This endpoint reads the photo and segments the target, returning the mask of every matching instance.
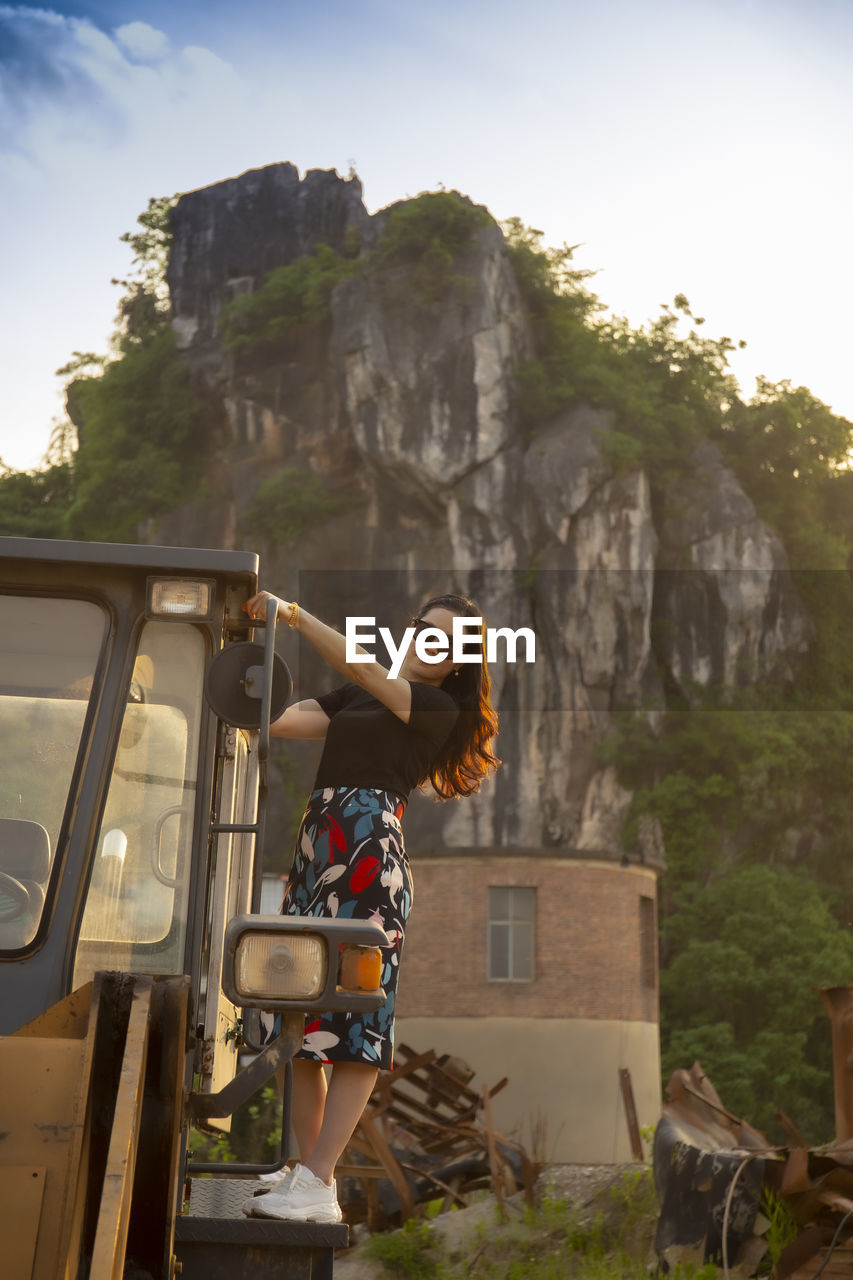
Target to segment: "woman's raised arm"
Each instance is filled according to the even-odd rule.
[[[270,724],[270,734],[275,737],[301,739],[320,739],[325,738],[330,721],[328,716],[316,699],[306,699],[293,704],[287,708],[279,718]]]
[[[356,646],[356,651],[369,657],[369,662],[348,662],[346,656],[346,640],[344,636],[294,603],[278,599],[277,617],[301,633],[317,651],[324,660],[348,680],[360,686],[382,703],[405,723],[409,722],[412,702],[411,686],[408,680],[401,677],[391,677],[389,671],[364,650],[361,646]],[[278,598],[263,590],[248,601],[244,607],[250,617],[265,617],[267,600]],[[322,735],[297,735],[302,736],[326,736]]]

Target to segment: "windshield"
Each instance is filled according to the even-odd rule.
[[[56,852],[106,624],[105,612],[89,601],[0,594],[0,950],[23,948],[33,939],[38,928]]]
[[[100,831],[76,956],[73,986],[78,987],[100,969],[166,974],[183,972],[206,642],[193,624],[150,621],[142,631]]]

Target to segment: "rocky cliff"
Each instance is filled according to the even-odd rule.
[[[354,275],[336,285],[324,320],[288,333],[258,361],[227,356],[216,324],[225,300],[257,289],[266,273],[326,244],[342,253],[368,255],[378,241],[387,212],[367,215],[358,181],[281,163],[182,197],[172,215],[175,237],[168,273],[178,342],[212,402],[207,500],[191,503],[148,532],[153,541],[254,546],[262,552],[264,583],[341,626],[347,614],[367,614],[398,628],[421,598],[451,588],[475,596],[492,626],[531,627],[538,638],[535,664],[498,662],[493,670],[501,721],[502,770],[474,801],[441,806],[415,796],[408,827],[412,844],[584,851],[620,857],[619,828],[629,798],[597,760],[596,747],[618,709],[690,697],[711,685],[790,675],[809,646],[810,625],[790,584],[784,552],[712,445],[700,445],[686,478],[660,487],[643,469],[617,475],[606,465],[604,443],[612,425],[608,413],[580,406],[521,431],[513,406],[513,371],[532,351],[527,319],[501,230],[486,220],[455,261],[452,280],[439,296],[424,303],[406,263]],[[317,516],[281,538],[253,535],[247,518],[262,482],[277,473],[317,496]],[[310,654],[289,653],[303,695],[330,683]]]

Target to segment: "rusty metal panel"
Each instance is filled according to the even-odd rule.
[[[833,1071],[836,1142],[842,1143],[853,1138],[853,1054],[853,985],[822,988],[820,994],[830,1020],[832,1031]]]
[[[120,1074],[89,1275],[89,1280],[120,1280],[124,1272],[125,1249],[128,1231],[145,1075],[152,978],[138,977],[135,981]]]
[[[154,1275],[171,1275],[175,1216],[180,1206],[182,1187],[180,1180],[185,1149],[183,1138],[183,1109],[189,1010],[190,978],[183,976],[156,979],[152,992],[146,1079],[131,1220],[126,1252]]]
[[[697,1062],[689,1071],[676,1071],[668,1085],[661,1118],[656,1129],[653,1156],[655,1181],[661,1205],[655,1240],[656,1252],[668,1261],[710,1261],[730,1267],[749,1258],[752,1270],[764,1248],[754,1232],[764,1180],[765,1162],[776,1158],[775,1150],[760,1133],[728,1111]]]
[[[644,1162],[644,1154],[630,1071],[628,1068],[619,1068],[619,1080],[633,1157],[639,1163]]]
[[[837,1277],[851,1275],[849,1243],[853,1232],[853,1138],[823,1148],[806,1149],[794,1124],[785,1118],[792,1146],[773,1148],[756,1130],[727,1111],[697,1062],[691,1070],[674,1073],[655,1135],[654,1170],[661,1208],[656,1237],[657,1252],[668,1262],[713,1261],[741,1265],[745,1274],[752,1274],[765,1246],[759,1234],[768,1227],[758,1216],[759,1201],[765,1187],[784,1198],[800,1233],[782,1252],[774,1268],[774,1280],[808,1280],[820,1269]],[[826,1002],[833,1021],[837,1073],[849,1078],[853,1044],[853,987],[832,989]],[[837,1094],[841,1132],[847,1116],[847,1080],[841,1079]]]

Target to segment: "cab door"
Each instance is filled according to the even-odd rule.
[[[252,910],[253,865],[258,831],[217,831],[215,827],[256,827],[259,801],[258,734],[221,723],[219,741],[219,771],[217,791],[216,817],[211,834],[213,868],[209,920],[209,941],[204,983],[203,1041],[200,1068],[199,1091],[217,1093],[232,1079],[237,1069],[237,1052],[241,1039],[240,1010],[228,1000],[221,987],[224,935],[229,919]],[[230,1116],[209,1120],[213,1127],[228,1131],[232,1120]]]
[[[148,621],[139,632],[132,676],[98,832],[73,964],[72,989],[79,987],[100,970],[170,975],[187,973],[187,934],[199,878],[205,873],[194,857],[196,822],[205,820],[199,765],[202,727],[207,718],[203,700],[203,681],[208,649],[204,631],[190,623]]]

